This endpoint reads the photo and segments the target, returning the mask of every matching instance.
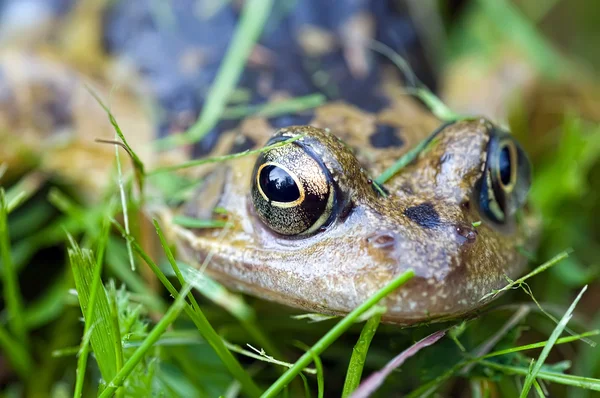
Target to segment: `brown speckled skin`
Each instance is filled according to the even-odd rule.
[[[401,116],[394,121],[403,124],[402,135],[410,142],[404,147],[394,150],[373,148],[363,142],[382,115],[370,115],[344,104],[330,104],[319,109],[311,125],[323,128],[300,126],[283,129],[279,133],[286,137],[305,134],[300,145],[309,146],[328,168],[338,189],[337,205],[338,215],[325,230],[308,237],[290,238],[274,234],[256,217],[249,194],[255,157],[247,157],[219,167],[222,178],[210,180],[223,191],[218,205],[228,210],[230,225],[224,230],[193,231],[174,226],[184,256],[201,264],[209,253],[212,257],[206,269],[208,273],[231,288],[309,311],[331,314],[344,314],[355,308],[396,276],[410,268],[415,271],[416,277],[384,301],[388,309],[383,320],[405,325],[452,318],[469,314],[486,303],[480,300],[486,294],[507,284],[507,277],[516,278],[526,265],[526,258],[518,253],[517,247],[530,248],[535,238],[536,220],[526,215],[522,223],[513,222],[502,230],[485,221],[478,229],[471,224],[482,219],[473,200],[474,189],[484,167],[491,126],[486,120],[462,121],[442,130],[416,160],[385,184],[390,196],[381,197],[369,182],[417,142],[427,137],[438,123],[406,98],[400,100],[416,108],[411,118]],[[424,204],[431,205],[439,217],[439,222],[423,227],[405,214],[406,209]],[[190,216],[208,215],[210,210],[195,202],[185,207],[185,212]],[[338,140],[336,133],[350,145]],[[265,143],[269,137],[265,135],[260,142]]]

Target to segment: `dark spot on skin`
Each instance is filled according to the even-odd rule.
[[[232,154],[241,152],[252,149],[256,146],[256,141],[255,141],[251,138],[243,135],[239,135],[241,136],[236,137],[235,141],[233,145],[229,151],[229,154]]]
[[[459,224],[455,226],[455,230],[457,234],[458,234],[462,241],[461,242],[462,244],[466,243],[471,244],[475,242],[478,234],[476,230],[473,228],[464,225]]]
[[[371,145],[376,148],[397,148],[401,147],[404,143],[403,139],[399,135],[398,137],[399,128],[394,126],[387,125],[381,124],[377,124],[376,130],[369,138]]]
[[[428,229],[433,228],[439,226],[441,222],[438,214],[434,207],[431,203],[426,202],[419,205],[410,207],[404,211],[404,215],[416,223],[420,226]]]

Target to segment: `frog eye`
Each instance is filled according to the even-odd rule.
[[[492,132],[487,152],[487,158],[484,172],[479,184],[479,207],[487,218],[498,224],[505,224],[525,202],[531,180],[531,169],[529,161],[524,151],[514,139],[507,133],[497,129]]]
[[[288,236],[297,235],[308,235],[318,230],[330,219],[335,195],[331,177],[326,167],[299,144],[293,143],[264,152],[258,157],[252,176],[251,197],[256,212],[261,221],[269,228],[279,234]]]

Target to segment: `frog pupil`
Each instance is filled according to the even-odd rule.
[[[511,165],[510,152],[508,147],[504,146],[501,151],[499,158],[499,169],[501,182],[505,186],[509,185],[511,181]]]
[[[292,202],[300,198],[300,192],[298,187],[291,175],[281,168],[273,165],[269,165],[262,168],[260,172],[259,181],[261,188],[264,193],[271,201],[282,202]]]

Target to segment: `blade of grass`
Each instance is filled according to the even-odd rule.
[[[213,301],[227,309],[229,312],[237,318],[253,340],[274,356],[282,358],[283,356],[276,347],[262,331],[256,323],[256,316],[253,309],[237,296],[232,295],[221,285],[209,278],[201,272],[190,267],[187,267],[187,279],[204,295]],[[152,220],[160,241],[163,247],[167,258],[180,283],[183,285],[186,281],[173,255],[157,220]],[[200,309],[194,297],[190,293],[190,301],[193,308],[197,311]],[[212,292],[217,294],[210,294],[203,287],[210,287]]]
[[[511,282],[502,288],[488,293],[481,298],[480,301],[483,301],[491,297],[494,297],[500,293],[510,289],[516,286],[520,286],[526,280],[550,268],[569,256],[569,251],[563,251],[555,256],[551,259],[536,268],[526,275],[516,280]]]
[[[414,355],[422,349],[435,343],[445,335],[446,330],[440,330],[422,339],[411,346],[398,355],[393,359],[381,370],[370,375],[351,396],[353,398],[366,398],[373,394],[376,390],[394,370],[403,364],[406,360]]]
[[[546,395],[543,391],[539,383],[535,380],[533,385],[537,393],[539,398],[545,398],[546,396]]]
[[[537,67],[549,77],[556,77],[562,72],[566,72],[567,64],[565,60],[549,43],[522,14],[515,5],[505,0],[488,1],[486,0],[478,0],[477,3],[488,16],[490,21],[497,24],[499,29],[525,50]]]
[[[547,343],[543,349],[531,372],[527,374],[521,394],[521,398],[526,398],[531,387],[542,367],[552,348],[565,328],[571,318],[572,318],[574,309],[584,293],[587,289],[587,284],[580,292],[558,324],[551,335]]]
[[[7,212],[9,214],[17,208],[39,190],[45,180],[45,178],[43,174],[39,172],[33,172],[28,174],[6,192]]]
[[[272,117],[284,114],[294,113],[309,109],[314,108],[324,103],[326,98],[323,94],[312,94],[306,96],[275,102],[271,102],[264,104],[252,106],[253,105],[242,105],[226,108],[223,113],[222,119],[237,119],[252,115],[267,117]]]
[[[14,267],[11,251],[10,237],[8,227],[8,206],[5,193],[4,188],[0,187],[0,256],[3,266],[1,271],[4,297],[4,301],[8,312],[8,325],[10,330],[22,346],[27,350],[28,342],[28,337],[23,314],[23,306],[17,273]]]
[[[246,393],[251,396],[260,396],[260,390],[238,361],[227,348],[222,340],[199,307],[197,309],[187,304],[184,308],[186,313],[194,323],[198,329],[201,335],[211,346],[233,376],[241,383],[242,387]],[[115,221],[112,222],[127,239],[131,239],[133,249],[148,266],[150,267],[157,277],[174,297],[177,297],[178,292],[160,269],[154,262],[141,248],[134,238],[126,235],[122,227]]]
[[[471,352],[471,355],[475,357],[480,357],[483,355],[488,353],[501,339],[529,314],[530,309],[526,306],[520,306],[517,310],[503,326],[489,338]],[[472,369],[472,364],[464,367],[460,374],[465,375]]]
[[[322,362],[317,354],[312,351],[310,347],[301,342],[296,342],[295,345],[300,348],[304,350],[309,354],[310,354],[315,365],[317,376],[318,398],[323,398],[324,394],[324,374]],[[299,374],[302,375],[302,373]]]
[[[534,295],[528,284],[525,281],[525,280],[542,272],[557,264],[559,262],[568,256],[572,249],[568,249],[560,253],[545,263],[536,268],[528,274],[521,278],[515,281],[508,279],[510,283],[501,289],[492,291],[484,296],[480,300],[495,296],[501,292],[513,288],[521,288],[533,301],[537,307],[537,309],[556,324],[559,322],[557,318],[543,308]],[[585,339],[582,340],[594,348],[595,344],[592,342]],[[565,330],[570,334],[574,335],[575,334],[568,326]]]
[[[381,42],[373,40],[369,43],[369,47],[374,51],[388,58],[402,73],[407,81],[409,88],[407,89],[408,93],[413,94],[421,100],[432,112],[438,119],[446,122],[461,119],[465,117],[454,112],[448,107],[430,90],[420,81],[414,73],[408,62],[399,54],[395,50]]]
[[[374,180],[378,184],[383,184],[391,178],[403,168],[414,160],[440,132],[446,128],[452,122],[449,122],[442,125],[432,133],[425,139],[419,143],[416,147],[412,149],[402,156],[379,176]]]
[[[87,323],[85,327],[81,345],[78,350],[74,351],[77,356],[76,383],[74,393],[74,398],[81,397],[82,395],[88,356],[89,352],[91,336],[95,325],[87,326]],[[66,354],[70,354],[70,352],[62,350],[57,352],[53,352],[53,357],[58,357]]]
[[[129,224],[129,220],[127,200],[127,196],[125,191],[125,187],[119,154],[119,146],[115,144],[115,158],[117,170],[117,175],[120,197],[122,209],[124,226],[127,233],[128,234],[132,233],[131,232]],[[133,253],[131,247],[130,242],[126,241],[127,248],[130,264],[131,270],[135,272],[135,263]]]
[[[191,285],[187,285],[182,288],[181,292],[177,294],[177,298],[161,320],[155,326],[140,346],[135,351],[120,370],[108,383],[105,389],[99,395],[100,398],[107,398],[112,396],[123,383],[128,376],[140,362],[170,325],[175,321],[181,312],[186,306],[185,298],[191,289]]]
[[[544,347],[548,343],[547,339],[546,341],[526,345],[493,352],[480,357],[466,359],[458,363],[441,375],[421,386],[406,396],[409,398],[424,397],[428,396],[432,393],[446,380],[456,374],[466,366],[483,361],[488,358],[503,355]],[[591,336],[600,334],[599,329],[581,334],[558,339],[555,344],[563,344],[579,340]]]
[[[382,315],[381,313],[377,313],[367,320],[362,330],[358,340],[354,347],[348,368],[343,389],[342,397],[348,397],[359,386],[367,354],[372,340],[378,328]]]
[[[101,278],[104,253],[108,240],[109,230],[110,224],[105,220],[98,245],[97,254],[97,260],[94,266],[87,310],[84,315],[84,325],[83,342],[79,354],[76,372],[76,382],[74,392],[74,398],[77,398],[82,396],[84,382],[89,351],[89,343],[92,334],[91,330],[97,297],[101,294]]]
[[[138,273],[131,271],[127,258],[126,246],[115,237],[110,237],[107,251],[106,252],[106,264],[108,268],[118,279],[126,284],[129,290],[133,292],[139,296],[142,303],[151,310],[156,312],[162,314],[167,310],[166,304],[158,294],[149,287]]]
[[[226,225],[226,221],[218,220],[206,220],[189,217],[180,215],[176,215],[172,220],[173,223],[180,226],[188,228],[221,228]]]
[[[555,372],[539,371],[536,376],[539,380],[540,379],[565,385],[573,386],[595,391],[600,391],[600,379],[577,376]],[[505,365],[490,361],[482,360],[480,363],[491,368],[499,370],[507,374],[514,374],[526,376],[530,373],[529,368]]]
[[[123,367],[124,358],[123,354],[122,339],[120,329],[118,304],[117,299],[117,293],[114,280],[110,280],[108,292],[108,299],[110,310],[110,320],[113,332],[112,336],[112,341],[116,355],[116,367],[117,375]],[[123,389],[117,389],[116,396],[123,396],[124,392]]]
[[[160,167],[150,171],[148,174],[149,176],[161,173],[174,171],[186,168],[194,167],[211,163],[218,163],[242,157],[261,153],[285,145],[303,138],[303,135],[299,135],[283,141],[264,147],[260,149],[243,151],[243,152],[227,155],[198,159],[172,166]]]
[[[91,288],[93,283],[95,271],[97,267],[96,262],[91,251],[87,249],[81,249],[69,234],[69,239],[71,243],[71,247],[68,252],[78,297],[83,316],[88,315],[88,308],[92,294],[96,294],[94,310],[90,312],[92,316],[84,320],[91,325],[95,325],[90,338],[92,346],[100,372],[104,380],[111,380],[117,373],[116,363],[117,363],[115,347],[110,336],[116,334],[110,321],[111,313],[110,307],[106,293],[102,286],[93,292]]]
[[[128,153],[132,160],[138,185],[140,192],[143,192],[145,173],[145,165],[128,143],[115,117],[99,96],[91,87],[86,85],[87,90],[104,110],[106,112],[110,122],[114,129],[116,134],[122,142],[122,146]],[[118,146],[121,143],[115,142]]]
[[[275,396],[304,368],[312,361],[312,352],[318,356],[351,326],[358,317],[369,309],[390,293],[411,279],[414,275],[414,271],[410,269],[393,279],[390,283],[379,290],[372,296],[342,319],[316,343],[311,348],[311,353],[304,353],[293,366],[274,382],[262,396],[266,398]]]
[[[547,339],[546,341],[535,343],[492,352],[488,354],[482,356],[476,359],[477,360],[485,359],[497,356],[524,351],[527,350],[545,347],[549,342]],[[562,344],[580,340],[587,337],[599,335],[600,334],[600,330],[594,330],[580,334],[569,336],[557,339],[554,343],[554,345]]]
[[[305,396],[305,398],[311,398],[310,386],[309,388],[309,386],[307,377],[302,373],[299,374],[302,380],[304,388]]]
[[[199,141],[215,126],[224,110],[228,100],[233,92],[241,75],[250,54],[261,33],[272,7],[273,0],[248,0],[245,4],[238,24],[213,84],[210,89],[198,120],[186,133],[169,136],[164,140],[157,142],[160,148],[168,148],[174,145],[193,143]]]
[[[266,354],[263,350],[259,350],[249,345],[248,346],[256,352],[248,351],[237,345],[225,341],[225,344],[229,350],[245,356],[250,358],[288,368],[292,367],[294,364],[278,360],[275,358]],[[307,368],[302,371],[308,374],[317,374],[316,369]]]
[[[28,380],[33,368],[33,363],[29,353],[25,347],[11,336],[5,328],[0,325],[0,346],[1,350],[9,362],[22,380]]]

